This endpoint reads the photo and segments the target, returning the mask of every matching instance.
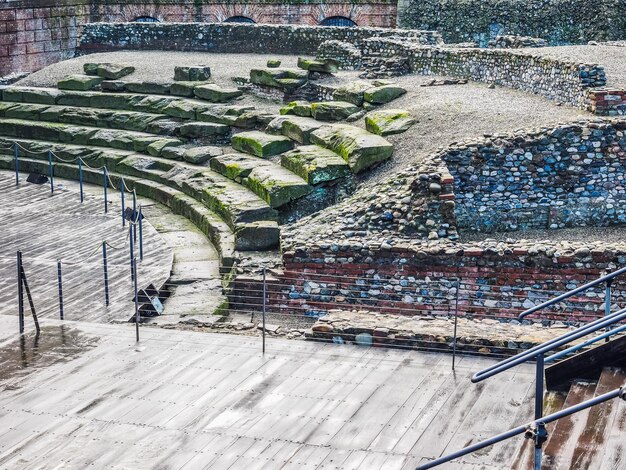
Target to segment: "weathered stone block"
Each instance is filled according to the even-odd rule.
[[[388,135],[401,133],[406,131],[413,125],[415,124],[415,120],[407,111],[398,109],[386,109],[384,110],[379,110],[368,113],[365,118],[366,129],[370,132],[383,136]]]
[[[135,71],[135,67],[123,64],[105,63],[87,63],[82,66],[86,75],[96,75],[107,80],[117,80],[125,76],[129,75]]]
[[[292,101],[285,106],[280,109],[280,114],[283,115],[293,114],[298,116],[307,117],[311,117],[312,115],[311,103],[307,101]]]
[[[321,128],[311,133],[311,142],[329,149],[340,155],[348,164],[354,173],[359,173],[369,168],[374,165],[390,158],[393,152],[393,145],[383,138],[377,135],[372,134],[363,129],[353,126],[345,124],[337,124],[320,127]]]
[[[100,84],[104,80],[100,77],[97,77],[85,75],[69,75],[58,81],[57,85],[59,89],[65,90],[69,90],[86,91],[91,89]]]
[[[176,66],[174,73],[174,81],[205,81],[209,79],[211,75],[211,71],[209,66],[204,66],[201,65],[197,66]]]
[[[223,88],[214,84],[208,84],[195,87],[194,89],[194,93],[196,97],[215,103],[222,103],[233,99],[242,95],[242,91],[235,88]]]
[[[230,131],[229,126],[208,122],[193,122],[189,123],[185,123],[179,127],[180,135],[189,138],[217,138],[226,136]]]
[[[345,160],[332,151],[315,145],[302,146],[281,155],[281,162],[282,166],[288,169],[302,178],[311,185],[315,185],[324,182],[346,177],[351,176],[351,171]]]
[[[351,103],[339,101],[331,101],[325,102],[314,103],[311,105],[312,115],[316,120],[325,121],[339,121],[345,119],[356,112],[360,111],[359,107]]]
[[[272,135],[257,131],[241,132],[233,136],[231,142],[232,147],[237,150],[264,158],[282,153],[293,148],[293,142],[289,139],[285,137]]]
[[[385,104],[390,102],[402,95],[406,93],[405,89],[396,85],[382,85],[384,86],[375,87],[365,91],[364,94],[364,100],[370,103],[375,104]]]

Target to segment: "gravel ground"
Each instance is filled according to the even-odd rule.
[[[582,45],[578,46],[566,46],[539,48],[532,48],[520,49],[532,53],[539,53],[547,56],[564,59],[569,59],[576,62],[595,63],[602,65],[605,69],[607,76],[607,85],[612,87],[615,86],[626,86],[626,47],[608,46],[591,46]]]
[[[593,117],[590,113],[567,106],[559,106],[554,102],[540,96],[502,87],[490,89],[487,85],[473,82],[463,85],[453,85],[426,87],[419,86],[430,81],[433,77],[409,75],[393,79],[409,92],[384,107],[408,110],[417,120],[416,124],[404,133],[386,137],[396,146],[392,159],[365,176],[368,180],[382,180],[405,168],[442,146],[472,138],[481,137],[486,133],[498,133],[514,131],[520,129],[549,126],[582,118]],[[358,124],[364,126],[363,119]]]

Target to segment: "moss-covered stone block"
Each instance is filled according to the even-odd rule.
[[[170,83],[146,82],[126,82],[126,89],[130,92],[134,93],[149,94],[159,94],[164,95],[170,93]]]
[[[277,117],[267,125],[267,131],[276,134],[281,134],[301,144],[310,144],[310,133],[326,124],[310,118],[296,116],[284,115]]]
[[[365,118],[366,129],[372,133],[384,136],[387,135],[402,133],[409,129],[411,126],[415,124],[415,119],[410,115],[408,111],[397,109],[387,109],[383,110],[379,110],[368,113]]]
[[[360,173],[377,164],[390,158],[393,152],[393,145],[380,136],[372,134],[361,128],[345,124],[335,124],[322,127],[311,134],[311,142],[331,150],[341,156],[348,164],[354,173]]]
[[[369,103],[374,104],[385,104],[390,102],[406,93],[405,89],[399,86],[395,85],[382,85],[382,86],[370,88],[364,92],[364,100]]]
[[[280,115],[288,115],[292,114],[297,116],[306,117],[311,117],[312,115],[311,103],[307,101],[292,101],[285,106],[280,109]]]
[[[361,110],[360,108],[352,103],[339,101],[330,101],[328,102],[324,102],[312,103],[311,107],[312,111],[312,115],[314,119],[322,121],[339,121],[344,120],[351,115]]]
[[[332,95],[334,100],[339,101],[348,102],[360,107],[363,105],[365,91],[373,87],[370,83],[362,81],[356,81],[336,88]]]
[[[85,74],[97,76],[107,80],[118,80],[121,78],[131,74],[135,71],[135,67],[126,64],[104,63],[86,63],[83,67]]]
[[[290,139],[282,136],[277,136],[258,131],[249,131],[233,135],[231,142],[232,147],[237,150],[264,158],[279,154],[292,149],[294,144]]]
[[[201,165],[205,163],[215,157],[222,155],[223,151],[221,147],[211,146],[203,146],[199,147],[195,147],[191,148],[185,150],[183,157],[184,160],[192,164]]]
[[[230,127],[222,124],[207,122],[191,122],[182,124],[179,128],[180,135],[184,137],[195,139],[210,139],[223,138],[230,133]]]
[[[288,91],[294,90],[308,81],[308,72],[300,69],[282,68],[277,68],[275,69],[252,69],[250,72],[250,82],[254,84],[278,88]]]
[[[276,68],[280,67],[281,63],[281,60],[277,59],[268,59],[266,65],[269,68]]]
[[[211,76],[211,70],[209,66],[203,65],[196,66],[176,66],[174,70],[174,81],[204,81],[208,80]]]
[[[255,110],[254,106],[238,105],[218,105],[207,107],[204,111],[198,112],[196,118],[200,121],[213,122],[233,126],[231,125],[236,125],[238,117],[247,112],[253,111]]]
[[[332,73],[336,73],[339,69],[339,64],[336,60],[330,59],[307,59],[302,57],[298,57],[297,66],[302,69],[312,72]]]
[[[67,90],[86,91],[91,89],[100,84],[103,80],[103,78],[95,76],[81,75],[71,75],[65,77],[57,82],[58,89]]]
[[[170,87],[170,94],[175,96],[190,97],[194,97],[194,87],[205,84],[205,82],[199,81],[179,81],[171,84]]]
[[[194,95],[199,98],[214,103],[223,103],[243,95],[242,91],[235,88],[224,88],[214,84],[208,84],[206,85],[196,86],[194,89]]]
[[[177,139],[165,139],[161,138],[151,143],[146,147],[146,151],[152,156],[161,156],[164,149],[170,147],[177,147],[183,145],[183,142]]]
[[[334,180],[351,176],[352,172],[345,160],[332,151],[316,145],[308,145],[298,147],[291,151],[281,155],[281,162],[282,166],[288,169],[305,180],[309,185],[316,185],[320,183]]]

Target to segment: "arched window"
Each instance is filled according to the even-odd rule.
[[[323,19],[320,23],[321,26],[333,26],[350,27],[354,27],[358,25],[349,18],[341,16],[333,16]]]
[[[224,20],[224,22],[229,23],[250,23],[254,24],[256,22],[250,18],[243,16],[233,16]]]
[[[133,22],[148,23],[159,23],[160,21],[156,18],[149,16],[139,16],[133,20]]]

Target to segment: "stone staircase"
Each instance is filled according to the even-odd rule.
[[[140,194],[156,200],[194,221],[216,246],[225,265],[233,262],[240,252],[263,252],[277,249],[279,241],[279,224],[292,221],[335,203],[353,190],[353,173],[365,170],[377,162],[366,155],[373,143],[384,146],[384,159],[390,156],[392,148],[384,139],[357,128],[346,142],[339,142],[343,137],[334,136],[333,144],[313,135],[329,125],[307,117],[268,115],[249,106],[233,104],[236,93],[215,92],[208,83],[193,97],[152,94],[150,87],[125,86],[122,91],[113,92],[10,86],[1,88],[0,113],[0,169],[14,169],[14,145],[18,145],[20,170],[48,174],[48,152],[54,152],[54,175],[69,178],[78,178],[77,158],[84,160],[83,177],[88,183],[103,184],[103,165],[116,186],[122,178]],[[342,151],[352,143],[350,154]]]
[[[622,400],[614,399],[546,425],[549,435],[548,440],[544,445],[544,454],[542,469],[559,470],[575,469],[580,470],[616,470],[626,468],[626,403]],[[626,385],[626,373],[625,369],[605,367],[596,381],[575,381],[566,392],[558,391],[548,391],[544,397],[545,408],[544,415],[550,414]],[[517,470],[531,470],[533,466],[533,444],[531,440],[525,440],[511,468]]]

